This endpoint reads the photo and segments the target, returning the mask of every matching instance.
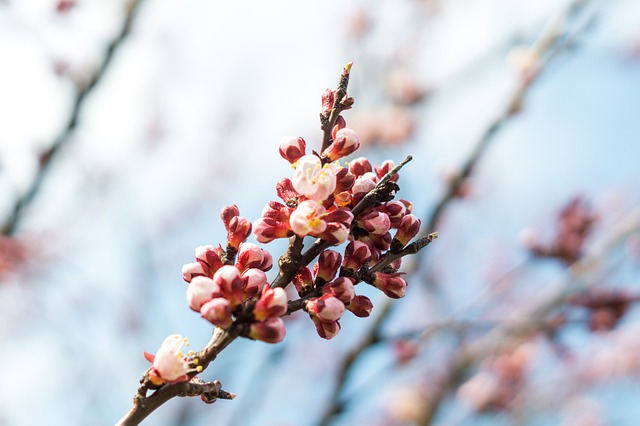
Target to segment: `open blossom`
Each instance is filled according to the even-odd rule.
[[[158,385],[165,383],[173,383],[190,380],[188,374],[195,371],[201,371],[201,367],[193,368],[189,365],[193,361],[190,356],[186,356],[182,353],[183,347],[189,345],[187,339],[178,334],[167,336],[162,344],[156,353],[155,356],[145,352],[145,358],[154,364],[150,374],[150,379],[153,384]]]
[[[301,237],[311,234],[318,234],[324,232],[327,226],[327,224],[323,217],[326,211],[322,204],[317,201],[312,200],[308,200],[299,204],[290,217],[290,226],[294,233]]]
[[[334,193],[336,186],[336,182],[335,165],[327,164],[323,166],[320,158],[314,155],[305,155],[296,162],[294,175],[292,180],[293,186],[298,193],[303,195],[312,200],[324,200]]]

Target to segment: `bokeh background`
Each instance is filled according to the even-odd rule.
[[[470,177],[444,211],[437,228],[441,237],[418,258],[406,299],[395,301],[387,319],[379,325],[375,319],[344,318],[340,334],[330,342],[320,339],[303,313],[290,318],[282,345],[236,340],[203,375],[208,380],[218,379],[239,398],[206,406],[198,399],[171,400],[146,421],[155,425],[316,425],[322,420],[336,394],[343,406],[328,422],[335,425],[498,424],[634,425],[639,423],[640,315],[632,302],[611,331],[592,333],[585,311],[571,311],[556,340],[531,332],[509,348],[522,357],[504,405],[481,400],[501,386],[494,358],[476,358],[456,380],[446,381],[448,364],[464,345],[522,312],[571,276],[563,261],[531,258],[526,244],[552,241],[559,209],[579,195],[598,218],[585,244],[585,252],[616,232],[616,226],[640,204],[640,3],[636,0],[577,1],[517,0],[179,1],[3,0],[0,7],[0,223],[4,226],[0,255],[0,425],[98,425],[115,423],[130,407],[139,379],[148,366],[141,352],[154,352],[168,334],[183,333],[197,349],[208,342],[211,327],[188,308],[180,266],[192,261],[195,246],[225,242],[224,229],[218,215],[223,205],[238,204],[242,215],[253,221],[267,202],[275,197],[274,182],[292,171],[276,150],[284,135],[304,136],[309,147],[319,149],[320,93],[336,84],[344,63],[354,61],[349,92],[357,104],[344,114],[348,125],[360,133],[364,145],[360,152],[375,162],[415,158],[401,173],[401,196],[414,202],[414,213],[426,222],[458,171],[491,125],[498,124]],[[638,295],[639,236],[633,232],[598,254],[603,266],[583,279],[592,285]],[[348,352],[359,345],[375,323],[379,341],[361,351],[338,390],[336,376]],[[505,108],[521,88],[520,111],[504,115]],[[385,296],[363,288],[378,307]],[[285,245],[274,243],[268,247],[276,259]]]

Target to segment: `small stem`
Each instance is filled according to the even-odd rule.
[[[345,98],[347,95],[347,88],[349,80],[350,72],[353,63],[351,62],[344,66],[337,88],[334,94],[334,99],[333,106],[328,116],[321,114],[321,129],[323,132],[323,137],[321,153],[332,144],[332,138],[331,134],[338,117],[343,110],[350,108],[353,101],[349,102],[349,98]]]

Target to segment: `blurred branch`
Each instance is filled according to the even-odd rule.
[[[122,27],[113,40],[108,44],[102,61],[96,72],[86,85],[79,86],[76,94],[71,113],[63,129],[46,150],[40,154],[38,171],[26,191],[18,197],[9,215],[0,229],[2,235],[11,235],[15,234],[17,227],[24,211],[34,199],[40,189],[55,158],[66,144],[71,140],[70,136],[76,129],[81,111],[88,96],[101,81],[111,63],[114,56],[129,34],[138,11],[142,0],[129,0],[125,5],[126,10]]]
[[[519,83],[507,101],[503,110],[489,125],[477,142],[462,166],[455,179],[450,182],[444,193],[432,211],[421,231],[420,236],[424,237],[432,234],[440,221],[451,202],[457,198],[463,184],[469,179],[491,143],[502,128],[521,108],[524,98],[533,84],[553,59],[575,41],[591,21],[590,19],[570,33],[561,34],[559,26],[560,19],[555,18],[550,21],[530,49],[532,54],[539,60],[530,73],[524,73]],[[346,402],[340,399],[350,369],[365,351],[379,341],[380,330],[391,311],[391,299],[385,299],[381,306],[381,313],[375,322],[371,326],[359,345],[353,348],[343,361],[339,369],[338,378],[332,398],[320,422],[321,425],[328,425],[332,417],[341,413],[344,409]],[[418,264],[415,258],[405,269],[408,273],[415,272]],[[583,3],[578,1],[569,7],[569,11]],[[433,413],[425,415],[428,420],[425,424],[430,424]],[[451,379],[457,378],[456,370],[452,370]]]

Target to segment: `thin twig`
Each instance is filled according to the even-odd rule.
[[[113,58],[130,33],[135,18],[142,0],[130,0],[126,5],[125,17],[121,29],[113,40],[108,44],[102,61],[99,67],[87,84],[78,88],[71,112],[66,124],[60,133],[40,156],[39,161],[39,167],[36,175],[26,191],[17,198],[11,212],[0,230],[3,235],[14,235],[18,225],[24,211],[35,198],[43,183],[55,159],[65,145],[69,143],[72,134],[78,125],[79,117],[87,97],[100,82],[112,62]]]

